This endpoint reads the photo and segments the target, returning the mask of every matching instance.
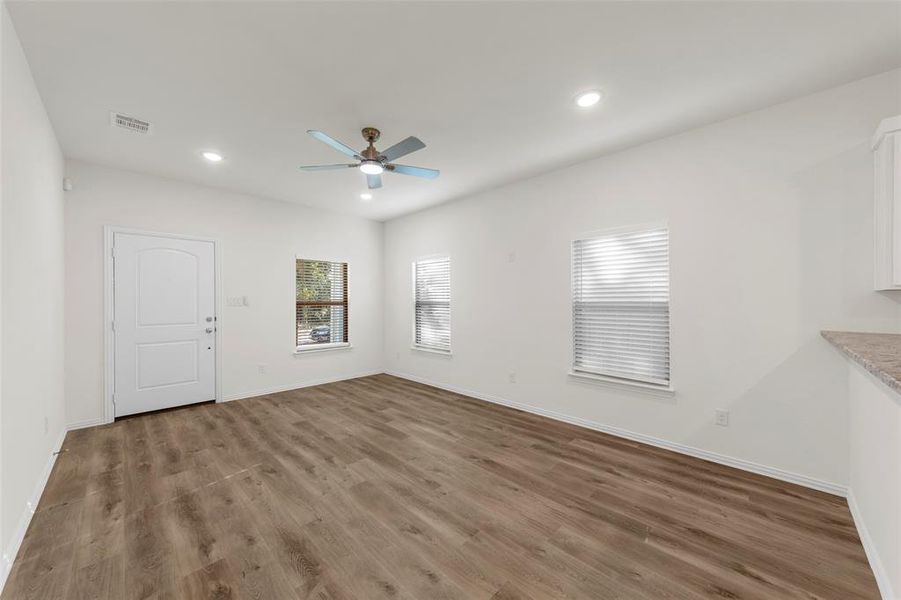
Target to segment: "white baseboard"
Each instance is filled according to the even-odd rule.
[[[384,371],[379,370],[374,370],[351,375],[334,377],[269,387],[226,395],[219,401],[226,402],[294,390],[309,387],[353,379],[380,374]]]
[[[29,501],[27,501],[18,523],[14,536],[0,558],[0,593],[2,591],[37,506],[46,485],[59,452],[63,444],[68,429],[64,428],[54,445]]]
[[[894,593],[885,566],[880,557],[861,513],[852,489],[849,489],[847,496],[848,505],[870,566],[874,574],[881,596],[883,600],[899,600],[899,596]]]
[[[302,382],[285,385],[275,386],[248,391],[235,393],[223,396],[218,402],[227,402],[298,389],[331,383],[368,376],[379,374],[384,371],[378,370],[374,370],[356,374]],[[103,418],[95,418],[70,423],[67,427],[68,432],[74,430],[106,424]]]
[[[388,370],[387,374],[489,402],[505,406],[634,441],[758,474],[843,497],[847,495],[847,486],[826,481],[804,475],[706,450],[628,430],[502,398],[432,381],[411,375]]]
[[[104,420],[101,418],[94,419],[90,419],[79,421],[74,422],[67,425],[67,431],[71,431],[105,424]]]

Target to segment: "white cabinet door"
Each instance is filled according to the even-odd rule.
[[[873,145],[875,168],[875,203],[874,207],[875,227],[875,266],[874,270],[876,290],[894,290],[901,289],[901,115],[882,120],[873,139]]]
[[[215,399],[215,255],[213,242],[145,235],[115,233],[114,238],[114,306],[115,382],[114,389],[115,417]]]

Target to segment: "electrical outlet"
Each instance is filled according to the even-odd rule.
[[[508,374],[508,379],[509,383],[514,384],[516,383],[516,373],[512,372]]]
[[[265,364],[259,364],[258,366],[258,370],[259,374],[266,374],[266,370],[267,368]]]
[[[729,425],[729,411],[721,409],[717,409],[715,412],[715,421],[716,425],[726,427]]]

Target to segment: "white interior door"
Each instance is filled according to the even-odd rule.
[[[115,233],[113,239],[114,307],[114,406],[116,417],[215,399],[215,255],[213,242],[147,235]]]

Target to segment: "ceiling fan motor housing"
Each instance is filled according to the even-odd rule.
[[[371,127],[364,127],[362,130],[362,135],[365,140],[371,144],[377,141],[380,137],[380,132],[377,128]]]
[[[370,160],[380,160],[379,156],[379,152],[375,149],[374,144],[380,137],[380,132],[377,128],[371,127],[364,127],[361,132],[363,137],[370,145],[359,154],[365,159]]]

